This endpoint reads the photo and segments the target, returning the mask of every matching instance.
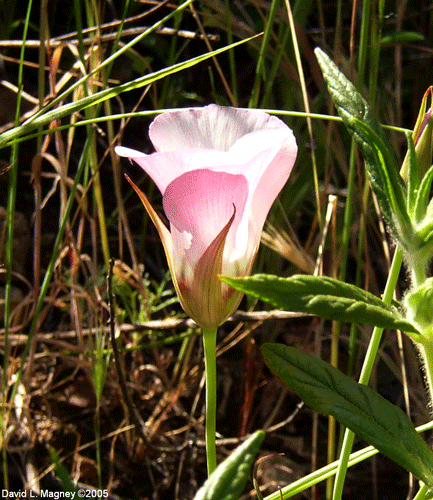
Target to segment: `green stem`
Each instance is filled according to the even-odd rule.
[[[416,289],[424,283],[426,279],[426,268],[425,261],[422,257],[420,258],[415,258],[408,262],[408,266],[411,273],[412,289]]]
[[[203,328],[203,341],[205,360],[206,392],[206,451],[208,476],[215,470],[217,464],[216,457],[216,369],[216,346],[217,328],[211,329],[207,329]]]
[[[341,500],[344,483],[351,451],[354,439],[354,434],[351,430],[346,429],[343,440],[338,469],[336,475],[333,494],[333,500]],[[364,361],[359,381],[362,384],[368,384],[374,365],[376,357],[380,344],[383,332],[383,328],[375,327],[373,331],[369,346]],[[403,259],[400,247],[397,247],[394,255],[383,296],[383,300],[386,304],[390,304],[394,293]]]
[[[422,484],[416,495],[413,500],[424,500],[427,496],[430,490],[428,486],[424,484]]]
[[[428,340],[424,343],[418,343],[417,345],[421,358],[422,358],[426,384],[429,396],[429,408],[431,413],[433,413],[433,342],[430,340]]]

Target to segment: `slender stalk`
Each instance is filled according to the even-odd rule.
[[[312,143],[314,137],[311,117],[309,116],[310,108],[305,78],[303,70],[300,51],[298,43],[292,11],[289,0],[285,0],[285,2],[292,39],[297,68],[299,76],[304,107],[307,114],[307,127],[309,136]],[[322,219],[319,184],[316,157],[314,149],[313,147],[311,150],[311,157],[313,168],[313,173],[314,187],[317,209],[318,221],[321,228],[322,225]]]
[[[3,478],[6,489],[9,487],[8,476],[7,446],[5,446],[6,438],[7,419],[6,415],[7,411],[7,387],[8,381],[7,374],[9,370],[8,364],[9,356],[9,333],[12,295],[12,286],[11,281],[12,275],[13,245],[16,197],[17,193],[18,163],[18,147],[14,146],[11,153],[10,162],[6,219],[6,243],[4,259],[6,272],[5,283],[4,318],[4,346],[3,375],[1,385],[1,395],[2,423],[0,424],[2,449],[3,469]],[[20,108],[21,94],[17,94],[17,111]],[[12,403],[15,401],[11,398]]]
[[[233,49],[228,52],[231,83],[231,90],[234,102],[237,107],[239,102],[238,96],[237,83],[236,63],[235,54]],[[225,0],[225,10],[227,29],[227,41],[230,46],[233,42],[232,21],[231,17],[230,4],[229,0]]]
[[[430,490],[428,486],[424,484],[422,484],[416,495],[413,500],[424,500],[426,497],[427,499],[427,494],[428,494]]]
[[[96,140],[95,132],[91,125],[87,126],[88,135],[91,139],[91,148],[88,156],[88,160],[92,174],[92,179],[93,193],[99,226],[99,234],[101,241],[102,252],[106,269],[109,269],[110,254],[104,206],[103,192],[100,179],[97,155]],[[79,51],[82,62],[85,62],[84,51],[84,45],[82,36],[81,15],[81,8],[80,3],[76,0],[74,3],[76,15],[79,40]],[[95,3],[85,3],[86,11],[89,25],[94,25],[98,27],[95,38],[99,38],[99,19]],[[89,62],[91,68],[102,67],[100,58],[99,47],[98,50],[92,51]],[[97,92],[97,88],[90,79],[90,84],[87,82],[83,84],[83,92],[86,97]],[[86,118],[91,119],[96,117],[100,106],[92,106],[85,110]],[[92,71],[91,73],[97,81],[100,77],[100,73]]]
[[[363,4],[360,43],[358,61],[358,78],[356,83],[357,89],[362,89],[365,79],[365,73],[368,49],[368,34],[371,30],[371,39],[380,38],[384,2],[380,1],[378,26],[375,22],[372,29],[371,0],[366,0]],[[347,466],[354,439],[354,433],[346,428],[344,435],[338,468],[335,480],[332,500],[340,500],[347,470]],[[360,383],[367,384],[370,378],[382,336],[383,329],[375,327],[373,331],[372,337],[367,351],[359,381]],[[402,262],[402,253],[398,247],[395,252],[384,294],[383,301],[390,304],[395,288]],[[354,152],[355,143],[352,139],[351,154],[351,170],[349,178],[349,188],[350,195],[345,216],[344,228],[350,228],[350,222],[353,211],[353,197],[355,157]],[[372,106],[374,106],[376,94],[379,53],[379,44],[373,42],[371,53],[375,63],[370,72],[370,98]],[[343,259],[344,267],[342,266],[340,272],[340,279],[344,281],[346,272],[346,263],[348,247],[348,232],[343,237]],[[364,191],[364,197],[367,197],[367,185]]]
[[[102,469],[101,446],[101,423],[100,406],[99,401],[94,413],[93,425],[95,437],[96,459],[97,468],[97,472],[98,488],[102,489]]]
[[[158,108],[166,107],[167,103],[169,100],[170,91],[173,87],[173,81],[169,78],[165,78],[162,83],[162,87],[159,99]],[[170,37],[170,47],[167,56],[167,67],[175,64],[177,56],[178,38],[177,34],[173,35],[175,36]],[[183,13],[182,11],[174,16],[174,27],[176,31],[180,28],[183,18]]]
[[[333,500],[341,500],[343,488],[354,437],[354,433],[347,428],[344,435],[338,468],[336,475],[333,494]],[[373,368],[382,337],[383,328],[375,327],[372,334],[367,352],[364,361],[359,381],[359,383],[366,385],[369,381]],[[383,300],[386,304],[390,304],[394,293],[398,278],[403,259],[401,249],[397,247],[394,255],[383,296]]]
[[[70,85],[67,89],[52,100],[40,110],[30,117],[21,125],[2,133],[0,139],[0,148],[10,145],[10,142],[27,132],[33,130],[41,125],[45,125],[56,119],[69,115],[77,111],[81,111],[86,108],[85,99],[81,98],[78,104],[74,102],[62,105],[61,109],[66,112],[63,114],[57,110],[48,113],[53,107],[62,102],[78,87],[83,84],[90,78],[103,68],[115,62],[118,57],[126,52],[137,43],[161,26],[165,24],[175,13],[185,8],[194,1],[192,0],[187,0],[182,4],[178,6],[176,10],[172,11],[165,17],[141,33],[110,56],[105,59],[100,65],[94,68],[88,73]],[[116,96],[122,89],[122,84],[115,88],[109,88],[98,92],[98,94],[93,96],[94,100],[92,104],[96,104],[104,100]],[[148,80],[148,74],[144,76],[127,83],[125,91],[137,88],[137,82]],[[176,72],[176,69],[170,68],[165,68],[159,71],[165,76]],[[174,68],[182,68],[191,61],[187,63],[183,62],[176,64]],[[214,55],[226,50],[225,46],[224,48],[215,50]],[[198,56],[198,59],[207,58],[206,56]],[[236,44],[244,43],[245,40]],[[22,47],[26,48],[24,42]]]
[[[259,101],[259,95],[262,81],[266,81],[265,66],[265,59],[272,30],[276,13],[279,6],[279,0],[272,0],[264,32],[263,39],[257,62],[255,78],[248,107],[251,108],[257,108]]]
[[[85,163],[85,159],[89,150],[89,141],[87,140],[84,146],[72,187],[71,188],[68,201],[62,221],[57,233],[55,241],[52,248],[52,254],[45,273],[44,279],[41,285],[39,295],[36,299],[36,303],[34,308],[32,321],[28,330],[27,340],[21,355],[21,361],[13,387],[10,396],[10,402],[15,399],[23,374],[25,364],[38,323],[40,314],[49,288],[57,259],[69,217],[71,211],[75,200],[75,195],[83,173]],[[3,415],[3,423],[5,429],[7,427],[7,423],[14,407],[10,406],[6,415]]]
[[[203,329],[203,341],[205,360],[206,392],[206,451],[208,476],[216,469],[216,392],[216,345],[217,329]]]
[[[6,226],[6,239],[4,261],[6,274],[5,279],[4,319],[4,343],[3,350],[4,354],[3,365],[3,375],[1,385],[1,392],[0,403],[2,414],[2,421],[0,427],[1,454],[3,463],[2,467],[4,487],[7,491],[9,487],[8,461],[6,441],[7,440],[6,431],[8,427],[8,419],[15,400],[15,394],[11,394],[10,401],[9,410],[7,410],[8,405],[7,396],[7,389],[9,368],[8,364],[9,356],[9,335],[12,292],[12,264],[13,258],[14,236],[15,209],[17,194],[18,172],[18,145],[16,142],[12,147],[10,159],[10,166],[8,184],[7,207],[6,218],[5,222]],[[23,88],[23,75],[25,48],[32,4],[31,0],[28,3],[26,16],[24,24],[18,74],[18,85],[19,91],[16,98],[15,127],[19,125],[22,92]],[[25,359],[23,355],[23,364]]]
[[[291,34],[290,26],[288,24],[285,26],[281,24],[276,45],[275,55],[272,60],[272,64],[264,84],[263,95],[260,102],[260,108],[273,106],[275,102],[272,95],[273,94],[274,84],[278,72],[281,68],[281,61],[286,52],[287,43]],[[282,107],[288,106],[285,109],[290,109],[287,104]]]

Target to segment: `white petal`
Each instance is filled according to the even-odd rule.
[[[132,159],[138,157],[146,157],[147,155],[143,153],[133,149],[121,146],[116,146],[115,149],[116,154],[117,154],[122,157],[126,157]]]

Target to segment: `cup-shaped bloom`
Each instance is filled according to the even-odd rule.
[[[184,311],[203,328],[215,328],[224,322],[238,307],[242,294],[218,280],[218,275],[243,276],[250,274],[259,243],[263,226],[271,205],[290,175],[297,153],[297,146],[292,131],[279,119],[260,111],[210,105],[203,108],[193,108],[161,114],[150,124],[149,135],[156,152],[148,155],[123,147],[116,147],[117,154],[128,158],[138,164],[153,180],[162,193],[163,207],[170,224],[167,228],[142,192],[130,181],[140,197],[157,229],[162,240],[175,287]]]

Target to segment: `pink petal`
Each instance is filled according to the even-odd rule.
[[[227,286],[218,279],[222,266],[224,250],[227,237],[236,216],[235,209],[230,219],[208,247],[198,262],[193,272],[193,280],[189,281],[182,275],[177,277],[178,287],[183,308],[201,326],[205,328],[213,328],[223,323],[238,306],[243,294]]]
[[[197,150],[171,151],[147,155],[131,149],[123,147],[116,147],[115,150],[118,155],[126,157],[138,164],[153,180],[163,195],[168,185],[175,179],[184,173],[192,170],[216,167],[219,169],[225,162],[227,158],[227,154],[219,151]]]
[[[235,158],[243,156],[244,162],[236,164],[230,171],[235,174],[242,174],[247,178],[249,187],[249,194],[244,213],[245,217],[238,231],[246,243],[250,240],[257,241],[260,236],[265,220],[270,209],[277,196],[288,179],[296,159],[297,149],[296,141],[292,132],[287,126],[280,129],[255,131],[243,137],[236,142],[229,151],[230,163],[234,162]],[[240,252],[245,251],[251,253],[251,249],[242,251],[242,245],[238,244],[236,250]]]
[[[157,116],[150,126],[149,133],[151,140],[157,151],[168,151],[190,149],[210,149],[222,151],[228,151],[236,141],[245,135],[259,129],[275,129],[283,127],[287,128],[282,121],[263,112],[259,111],[209,105],[203,108],[192,108],[169,112]]]
[[[248,196],[248,184],[246,178],[241,175],[234,175],[223,172],[216,172],[206,169],[202,169],[185,173],[174,180],[167,188],[163,197],[164,210],[170,222],[170,226],[173,242],[173,261],[178,261],[181,267],[187,263],[191,272],[205,252],[232,216],[235,209],[236,215],[230,230],[228,248],[232,247],[236,236],[237,228],[242,218],[246,200]]]
[[[146,154],[136,150],[122,146],[116,146],[115,149],[116,154],[117,154],[122,157],[132,158],[139,157],[144,157],[148,156]]]
[[[269,149],[264,150],[252,159],[248,164],[246,169],[242,172],[247,178],[249,183],[250,191],[246,209],[249,213],[249,217],[256,230],[261,232],[263,226],[268,213],[273,203],[281,190],[286,183],[289,177],[295,162],[297,153],[297,147],[295,139],[290,130],[290,135],[282,142]]]

